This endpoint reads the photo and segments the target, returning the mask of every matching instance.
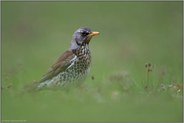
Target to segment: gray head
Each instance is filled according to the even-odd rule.
[[[92,29],[84,27],[82,28],[80,28],[75,31],[73,35],[72,42],[71,40],[71,45],[70,49],[75,49],[82,46],[87,45],[88,45],[92,37],[97,35],[100,33],[98,32],[94,32],[90,30]]]

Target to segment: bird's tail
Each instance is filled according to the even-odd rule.
[[[47,88],[48,86],[48,80],[46,81],[39,80],[41,81],[34,81],[30,84],[25,86],[24,89],[29,92],[34,92],[42,90]]]
[[[40,90],[41,89],[37,87],[41,84],[40,83],[39,81],[35,81],[30,84],[24,86],[24,90],[28,92],[35,92]]]

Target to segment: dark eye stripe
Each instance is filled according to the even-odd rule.
[[[90,33],[85,31],[81,33],[83,36],[86,36]]]

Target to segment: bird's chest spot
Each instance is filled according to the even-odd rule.
[[[76,60],[76,66],[84,69],[88,69],[89,65],[90,67],[91,59],[91,55],[90,51],[88,47],[83,47],[79,49],[78,48],[77,55],[76,53],[78,60]]]

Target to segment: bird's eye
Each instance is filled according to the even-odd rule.
[[[85,31],[81,33],[83,37],[84,36],[86,36],[90,33]]]

